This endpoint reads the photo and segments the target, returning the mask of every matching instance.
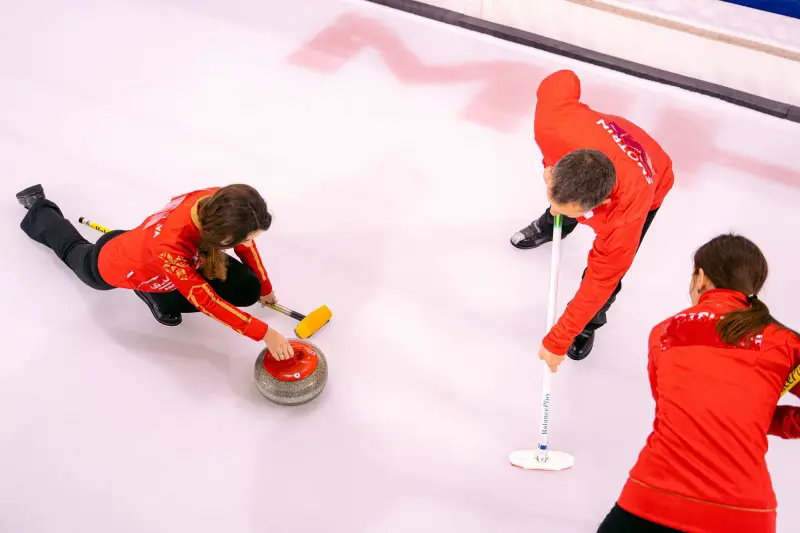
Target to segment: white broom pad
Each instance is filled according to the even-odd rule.
[[[574,457],[568,454],[557,451],[548,451],[546,458],[541,456],[539,450],[518,450],[509,455],[509,459],[512,465],[528,470],[553,471],[559,471],[571,468],[574,464]]]

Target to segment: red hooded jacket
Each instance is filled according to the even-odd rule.
[[[160,211],[150,216],[138,227],[112,239],[101,248],[98,261],[99,274],[109,285],[147,292],[166,292],[177,290],[191,302],[198,310],[253,340],[262,340],[268,331],[268,325],[220,298],[198,271],[199,266],[198,247],[201,232],[191,217],[192,207],[202,198],[213,194],[220,188],[208,188],[176,197]],[[262,281],[262,296],[272,293],[272,286],[255,243],[234,247],[234,252]]]
[[[591,211],[577,221],[593,228],[596,238],[588,258],[587,272],[575,296],[543,342],[545,348],[558,355],[564,355],[576,337],[606,302],[631,265],[639,245],[642,229],[648,212],[660,206],[674,182],[671,160],[658,144],[640,128],[627,120],[595,111],[579,101],[581,93],[580,81],[573,71],[563,70],[550,75],[540,84],[534,124],[535,138],[543,154],[545,166],[554,166],[563,156],[577,149],[596,149],[610,158],[616,170],[616,183],[609,198],[610,202]]]
[[[746,297],[738,292],[716,289],[703,294],[698,304],[660,323],[652,330],[649,340],[649,373],[652,392],[656,405],[654,428],[643,449],[618,502],[621,507],[638,516],[672,528],[693,533],[774,533],[776,526],[776,500],[765,458],[768,434],[787,439],[800,439],[800,408],[787,406],[776,407],[788,376],[800,363],[800,340],[790,331],[769,326],[760,334],[735,346],[724,344],[716,331],[717,323],[725,313],[748,306]],[[790,393],[800,396],[800,387],[794,387]]]

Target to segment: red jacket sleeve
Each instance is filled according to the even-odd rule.
[[[644,218],[614,229],[607,233],[597,235],[588,257],[587,271],[574,298],[569,303],[564,313],[543,341],[544,348],[557,355],[564,355],[575,338],[607,301],[631,265],[636,254],[645,220]]]
[[[215,319],[233,329],[239,333],[257,341],[262,340],[267,333],[268,327],[265,323],[232,305],[220,297],[203,277],[195,270],[189,257],[180,250],[166,249],[157,255],[163,263],[163,268],[167,276],[175,285],[177,290],[202,313]]]
[[[773,416],[768,432],[769,435],[777,436],[784,439],[800,439],[800,407],[782,405],[777,407]]]
[[[800,438],[800,407],[782,405],[777,407],[772,419],[768,432],[769,435],[777,436],[786,439],[796,439]],[[793,368],[800,368],[800,348],[794,348],[793,353],[794,357]],[[788,392],[800,398],[800,383],[796,383]],[[793,372],[790,379],[796,380],[797,376]]]
[[[261,282],[261,296],[269,295],[274,290],[258,250],[254,241],[252,241],[246,245],[240,245],[234,248],[234,252],[242,261],[246,265],[258,276]]]
[[[569,129],[569,119],[566,115],[579,104],[581,92],[580,80],[574,72],[567,70],[563,70],[551,74],[542,81],[537,91],[537,102],[534,123],[534,129],[535,139],[543,155],[543,163],[544,167],[553,166],[564,156],[575,148],[562,133]]]

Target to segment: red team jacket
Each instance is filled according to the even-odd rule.
[[[656,407],[654,427],[621,495],[618,505],[637,516],[683,531],[694,533],[774,533],[776,526],[776,499],[765,459],[768,434],[784,438],[800,438],[800,407],[776,406],[788,376],[800,363],[800,340],[789,331],[771,326],[748,342],[736,346],[724,345],[716,331],[716,325],[724,313],[747,306],[745,296],[738,292],[716,289],[703,294],[698,304],[658,324],[649,336],[649,376]],[[800,384],[790,392],[800,397]]]
[[[213,194],[220,188],[209,188],[176,197],[160,211],[152,215],[136,228],[112,239],[101,249],[98,262],[99,274],[109,285],[146,292],[168,292],[177,290],[191,302],[198,310],[254,340],[262,340],[268,329],[268,325],[220,298],[198,271],[199,265],[198,249],[200,230],[192,219],[191,210],[199,199]],[[234,247],[235,254],[260,278],[262,285],[261,296],[272,293],[272,286],[255,243]]]
[[[616,184],[609,198],[611,203],[602,205],[578,219],[579,223],[589,225],[597,234],[588,259],[587,272],[576,294],[556,324],[543,341],[544,348],[558,355],[564,355],[574,339],[602,307],[631,265],[638,247],[645,219],[649,211],[659,207],[673,184],[672,161],[659,145],[639,127],[622,118],[597,112],[579,101],[581,94],[580,81],[573,71],[563,70],[546,77],[538,88],[534,128],[536,141],[542,152],[545,166],[554,166],[560,158],[577,149],[597,149],[610,158],[616,170]]]

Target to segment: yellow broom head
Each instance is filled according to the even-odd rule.
[[[311,336],[321,329],[331,318],[332,316],[330,309],[324,305],[309,314],[299,323],[295,329],[295,334],[301,339],[305,339]]]

